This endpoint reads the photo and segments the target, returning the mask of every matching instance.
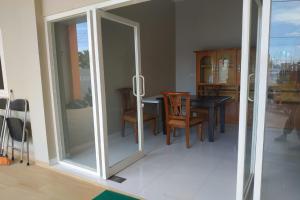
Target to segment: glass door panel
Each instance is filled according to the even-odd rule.
[[[256,132],[255,125],[256,127],[257,104],[258,80],[256,72],[259,69],[258,62],[260,46],[260,10],[261,5],[257,5],[257,1],[250,0],[244,1],[243,16],[243,32],[241,56],[240,99],[239,140],[238,165],[237,194],[236,198],[240,200],[252,195],[252,186],[254,175],[255,150],[256,138]]]
[[[248,95],[247,116],[246,141],[245,146],[246,150],[245,151],[245,162],[244,181],[245,189],[250,186],[252,180],[254,175],[255,148],[255,141],[256,137],[255,128],[255,115],[254,111],[257,100],[255,93],[257,81],[256,71],[258,66],[257,65],[257,58],[258,58],[257,54],[259,46],[258,43],[258,28],[257,30],[258,24],[258,5],[253,1],[252,5],[251,16],[251,27],[250,34],[251,32],[250,41],[249,61],[248,78]]]
[[[267,75],[267,100],[265,121],[264,140],[262,170],[261,193],[261,199],[267,200],[280,199],[290,200],[299,199],[300,193],[299,189],[300,181],[300,87],[300,1],[276,1],[272,1],[271,12],[269,56],[269,63]]]
[[[142,133],[142,110],[141,103],[143,78],[140,74],[139,53],[139,35],[138,24],[127,19],[106,12],[98,11],[99,17],[98,23],[100,32],[102,47],[103,69],[105,90],[105,100],[106,104],[105,108],[106,128],[105,134],[107,135],[107,164],[110,169],[109,175],[112,175],[128,165],[132,163],[142,156],[143,152],[142,146],[143,140]]]
[[[54,35],[51,37],[55,38],[55,49],[56,70],[58,93],[58,99],[60,111],[61,130],[60,139],[60,159],[68,162],[95,170],[96,170],[95,136],[94,129],[93,104],[92,100],[94,96],[91,83],[91,74],[89,58],[88,31],[87,18],[85,16],[64,20],[53,23]]]

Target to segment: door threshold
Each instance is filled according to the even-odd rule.
[[[99,182],[101,178],[99,177],[97,173],[87,169],[83,169],[79,167],[70,165],[71,164],[65,163],[57,163],[57,164],[50,166],[50,169],[67,176],[74,178],[99,186]],[[103,184],[102,182],[101,184]]]

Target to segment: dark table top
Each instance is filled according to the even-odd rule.
[[[231,99],[233,97],[227,96],[203,96],[191,95],[191,103],[193,106],[206,107],[218,106],[223,103]],[[163,99],[162,95],[161,97],[156,98],[161,100]]]

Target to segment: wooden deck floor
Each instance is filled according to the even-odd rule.
[[[28,167],[24,164],[17,163],[10,166],[0,166],[0,199],[11,199],[34,200],[89,200],[91,199],[103,191],[105,189],[95,185],[67,176],[61,174],[54,171],[50,170],[34,165]]]

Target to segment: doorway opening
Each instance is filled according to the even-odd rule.
[[[112,9],[97,6],[84,9],[67,17],[51,19],[49,22],[51,31],[54,69],[53,84],[56,91],[54,98],[57,104],[55,108],[59,160],[92,170],[104,179],[116,174],[127,179],[119,188],[152,199],[167,198],[196,198],[218,199],[223,198],[234,199],[236,192],[238,139],[238,131],[244,131],[244,141],[242,151],[242,183],[241,194],[247,193],[253,180],[253,175],[255,140],[257,74],[259,54],[259,37],[260,1],[247,1],[251,4],[244,4],[244,8],[249,9],[248,16],[243,8],[243,2],[234,0],[226,1],[188,1],[154,0],[131,5],[122,6]],[[197,139],[196,130],[192,128],[190,141],[192,148],[185,148],[185,134],[183,130],[176,130],[170,146],[166,145],[164,110],[160,95],[162,91],[184,91],[196,96],[229,97],[224,104],[225,110],[221,108],[221,103],[215,104],[203,113],[206,117],[204,128],[206,139],[203,143]],[[243,112],[243,126],[239,125],[241,112]],[[246,84],[240,84],[247,80]],[[243,106],[244,111],[239,110]]]

